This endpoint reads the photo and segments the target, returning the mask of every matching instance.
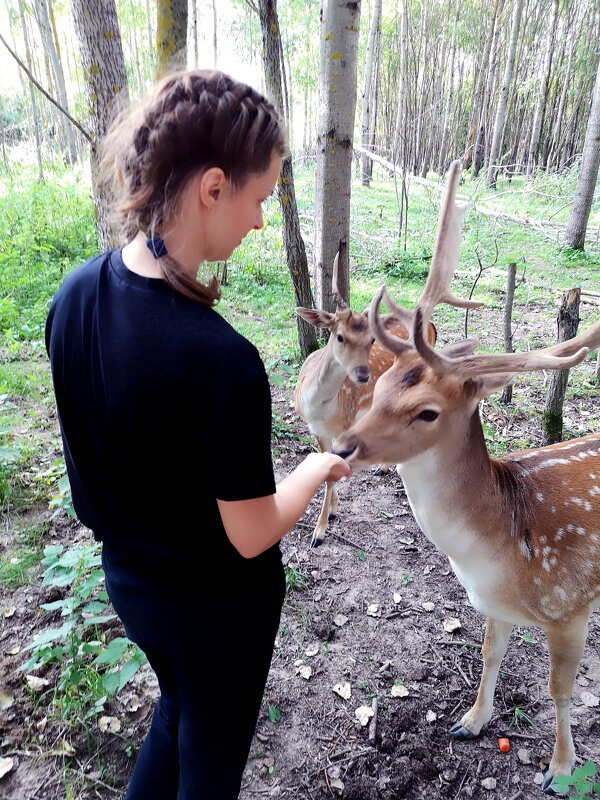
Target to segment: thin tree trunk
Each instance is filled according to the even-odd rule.
[[[91,163],[92,185],[100,245],[104,250],[116,243],[108,215],[108,199],[104,196],[98,181],[98,159],[97,146],[120,109],[128,103],[128,86],[115,0],[96,0],[92,7],[87,0],[72,0],[73,17],[79,44],[88,102],[93,143],[91,150]]]
[[[512,20],[509,46],[502,84],[495,119],[493,136],[489,159],[487,178],[487,183],[490,188],[495,188],[497,169],[496,161],[500,155],[505,124],[508,99],[514,67],[523,5],[523,0],[515,0]]]
[[[217,10],[216,5],[216,0],[212,0],[213,24],[213,65],[215,69],[217,68],[218,58],[218,40],[217,36],[218,26]]]
[[[545,56],[541,71],[539,92],[534,114],[528,160],[528,175],[532,176],[537,166],[537,159],[544,114],[544,110],[547,102],[548,82],[549,84],[550,74],[558,16],[559,0],[553,0],[553,10],[548,35],[548,40],[545,51]]]
[[[600,63],[597,70],[581,163],[578,181],[571,212],[565,234],[565,241],[568,247],[582,249],[585,245],[585,237],[600,165]]]
[[[323,0],[321,10],[321,62],[317,156],[315,204],[315,291],[318,307],[332,312],[335,306],[331,285],[334,256],[339,253],[339,277],[338,286],[342,299],[349,301],[349,257],[351,180],[356,88],[357,58],[360,12],[360,2],[340,3],[336,0]]]
[[[362,145],[366,150],[370,148],[372,101],[373,68],[377,36],[379,29],[382,6],[382,0],[374,0],[373,5],[366,53],[364,83],[363,82],[362,103],[361,139]],[[370,182],[370,162],[367,156],[362,155],[362,185],[368,186]]]
[[[68,101],[64,76],[54,36],[50,19],[49,0],[35,0],[35,4],[40,31],[46,52],[51,63],[58,101],[63,108],[68,112]],[[74,164],[77,160],[77,150],[74,131],[66,117],[61,113],[59,123],[62,129],[69,163]]]
[[[283,160],[281,173],[278,183],[278,195],[282,216],[282,229],[288,267],[294,288],[296,302],[298,306],[312,308],[314,304],[310,281],[305,245],[301,233],[295,193],[292,159],[291,155]],[[283,118],[285,118],[285,100],[282,82],[282,52],[276,0],[259,0],[258,6],[263,42],[263,63],[267,93]],[[302,318],[297,317],[298,338],[302,357],[306,358],[318,346],[316,329]]]
[[[514,299],[516,279],[516,263],[512,262],[508,264],[507,284],[504,311],[503,328],[505,353],[514,353],[512,330],[512,315]],[[512,382],[504,388],[501,397],[501,402],[509,405],[512,401]]]
[[[173,70],[186,67],[187,57],[187,32],[188,10],[187,0],[157,0],[157,16],[156,49],[157,57],[155,69],[155,77],[159,79]]]
[[[40,181],[44,180],[41,133],[40,128],[40,116],[33,85],[29,83],[29,91],[36,149],[36,155],[38,170],[38,176]],[[32,72],[32,65],[31,50],[29,40],[29,36],[26,24],[25,11],[23,0],[18,0],[19,12],[23,33],[26,59],[26,63],[29,71]]]
[[[562,440],[563,420],[562,416],[564,400],[569,374],[569,369],[551,371],[545,407],[542,418],[543,426],[544,444],[551,444]],[[579,323],[579,309],[581,289],[573,288],[564,294],[562,304],[557,318],[558,330],[557,342],[563,342],[575,337]]]

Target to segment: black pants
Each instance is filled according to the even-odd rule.
[[[189,585],[167,591],[163,588],[141,586],[113,562],[105,547],[103,555],[107,590],[114,608],[124,624],[128,637],[137,643],[145,653],[158,678],[161,695],[156,705],[150,729],[139,755],[125,800],[235,800],[238,796],[267,678],[285,590],[283,571],[280,563],[269,591],[259,587],[257,593],[239,591],[234,584],[227,597],[221,589],[212,601],[206,591],[196,592]]]

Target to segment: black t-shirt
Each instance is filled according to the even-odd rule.
[[[141,573],[199,569],[211,562],[247,574],[280,557],[277,546],[256,559],[244,560],[226,538],[215,499],[242,500],[274,494],[275,488],[271,457],[271,401],[265,370],[256,348],[236,332],[218,313],[173,291],[164,280],[140,276],[126,268],[117,249],[89,260],[69,274],[54,299],[47,319],[46,337],[74,506],[81,521],[114,552],[141,559]]]

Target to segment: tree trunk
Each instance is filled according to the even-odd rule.
[[[365,64],[365,71],[362,96],[362,109],[361,140],[363,148],[370,149],[371,141],[371,119],[373,91],[373,68],[375,51],[381,16],[382,0],[374,0],[370,25]],[[371,173],[371,163],[367,156],[362,155],[362,185],[369,186]]]
[[[108,204],[98,184],[98,162],[97,145],[106,133],[109,126],[117,114],[128,102],[128,87],[121,39],[118,22],[115,0],[97,0],[92,7],[87,0],[71,0],[76,33],[78,37],[89,110],[90,124],[93,141],[91,152],[91,164],[92,184],[100,246],[103,250],[114,244],[114,235],[108,219]]]
[[[495,188],[497,168],[496,161],[500,155],[507,110],[508,99],[515,61],[517,44],[519,35],[520,23],[523,5],[523,0],[515,0],[511,28],[510,41],[502,84],[495,119],[493,136],[489,159],[487,178],[487,183],[490,188]]]
[[[187,61],[187,35],[188,5],[187,0],[157,0],[157,19],[156,46],[157,58],[155,68],[155,78],[159,79],[170,72],[179,69],[185,68]]]
[[[284,159],[278,185],[278,197],[281,209],[283,237],[288,267],[294,288],[296,302],[298,306],[312,308],[314,304],[310,281],[305,245],[301,233],[295,193],[292,159],[290,155]],[[263,61],[267,93],[281,115],[285,120],[285,103],[282,80],[281,42],[276,0],[259,0],[259,9],[263,46]],[[302,318],[297,317],[298,338],[302,357],[305,358],[318,347],[316,329]]]
[[[516,279],[516,263],[512,262],[508,264],[507,284],[504,311],[503,328],[505,353],[514,353],[512,331],[512,316]],[[512,382],[504,388],[501,397],[501,402],[509,405],[512,401]]]
[[[318,307],[330,311],[334,311],[331,282],[334,257],[339,252],[339,275],[338,288],[343,299],[349,301],[349,265],[350,205],[353,138],[357,88],[356,84],[358,40],[360,15],[360,1],[340,3],[336,0],[323,0],[321,8],[320,46],[321,62],[315,203],[315,293]]]
[[[495,0],[491,13],[487,35],[481,59],[479,71],[472,100],[469,124],[463,160],[465,168],[470,168],[474,156],[474,150],[476,141],[479,135],[486,79],[491,50],[496,28],[496,23],[501,5],[501,0]]]
[[[545,56],[541,70],[539,91],[532,124],[532,133],[530,143],[528,161],[528,175],[531,176],[534,172],[537,166],[537,159],[544,114],[547,98],[548,86],[550,75],[558,15],[559,0],[553,0],[553,6],[552,17],[549,28],[548,37],[548,41],[545,50]]]
[[[35,0],[35,4],[38,22],[43,42],[51,64],[55,82],[58,102],[68,112],[68,101],[64,76],[50,20],[49,5],[49,0]],[[60,114],[60,124],[62,128],[68,162],[74,164],[77,160],[77,149],[75,135],[71,124],[65,116]]]
[[[542,419],[543,426],[544,444],[550,444],[561,441],[563,425],[562,415],[565,393],[568,381],[569,369],[551,371],[547,396]],[[562,342],[575,337],[579,323],[579,307],[581,290],[575,287],[564,294],[562,304],[557,318],[558,330],[557,342]]]
[[[406,139],[405,120],[407,116],[405,112],[406,104],[406,49],[407,45],[406,38],[406,7],[404,2],[402,2],[399,9],[400,19],[400,52],[396,118],[394,136],[394,140],[392,150],[392,161],[395,163],[401,163],[404,168],[406,167],[405,157],[406,149]]]
[[[586,232],[597,179],[600,165],[600,65],[598,65],[582,156],[578,181],[574,197],[572,209],[565,233],[565,242],[569,248],[584,249]]]
[[[43,162],[42,155],[42,144],[40,126],[40,116],[33,85],[30,81],[29,90],[33,127],[36,146],[36,155],[38,170],[38,177],[40,181],[44,180]],[[23,33],[27,68],[31,72],[33,67],[29,40],[29,36],[26,24],[25,11],[23,0],[18,0],[19,12]]]
[[[214,69],[217,69],[218,55],[218,39],[217,35],[218,21],[217,15],[216,0],[212,0],[213,24],[213,65]]]

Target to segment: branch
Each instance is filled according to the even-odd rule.
[[[37,81],[31,72],[10,47],[2,35],[0,33],[0,40],[4,45],[14,59],[27,75],[30,80],[37,89],[69,119],[74,126],[78,129],[91,145],[94,143],[91,135],[83,128],[81,124],[70,115],[68,111],[61,106]]]

